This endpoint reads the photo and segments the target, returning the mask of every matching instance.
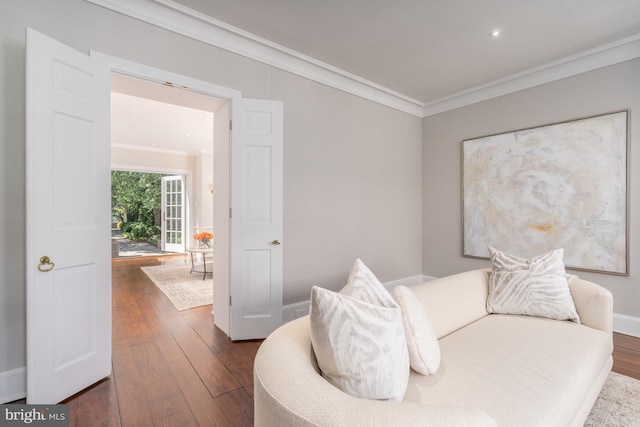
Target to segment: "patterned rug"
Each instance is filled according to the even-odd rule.
[[[585,427],[640,427],[640,381],[611,371],[585,423]]]
[[[209,273],[204,281],[203,274],[194,272],[190,274],[191,265],[181,262],[177,263],[155,266],[140,267],[142,270],[169,299],[179,312],[181,311],[196,307],[213,303],[213,286],[211,276]]]

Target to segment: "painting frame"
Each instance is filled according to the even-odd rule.
[[[527,259],[558,247],[564,249],[566,269],[629,276],[629,159],[630,109],[611,112],[474,138],[461,140],[462,198],[462,255],[469,258],[488,259],[488,245]]]

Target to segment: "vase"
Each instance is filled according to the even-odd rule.
[[[199,242],[199,248],[206,249],[206,248],[210,248],[211,243],[210,239],[200,239]]]

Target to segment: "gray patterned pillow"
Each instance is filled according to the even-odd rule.
[[[338,293],[313,286],[311,294],[310,321],[310,332],[313,349],[323,376],[335,386],[354,397],[372,399],[401,401],[406,391],[410,370],[408,350],[405,337],[401,309],[389,293],[370,270],[358,259],[353,266],[346,286]]]
[[[409,360],[400,307],[383,307],[360,301],[354,298],[314,286],[311,293],[310,332],[313,349],[323,377],[339,389],[356,398],[401,401],[406,391],[409,375]]]
[[[556,249],[529,259],[520,258],[500,251],[489,246],[490,257],[492,268],[489,279],[489,293],[486,306],[489,313],[506,314],[516,314],[550,318],[558,320],[569,320],[581,323],[571,296],[563,260],[563,249]]]
[[[355,262],[349,275],[347,283],[340,291],[340,294],[347,295],[359,300],[381,306],[398,306],[391,295],[377,278],[365,264],[358,258]]]

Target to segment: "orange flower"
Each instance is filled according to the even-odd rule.
[[[213,239],[213,233],[209,232],[202,232],[198,233],[193,236],[195,240],[212,239]]]

